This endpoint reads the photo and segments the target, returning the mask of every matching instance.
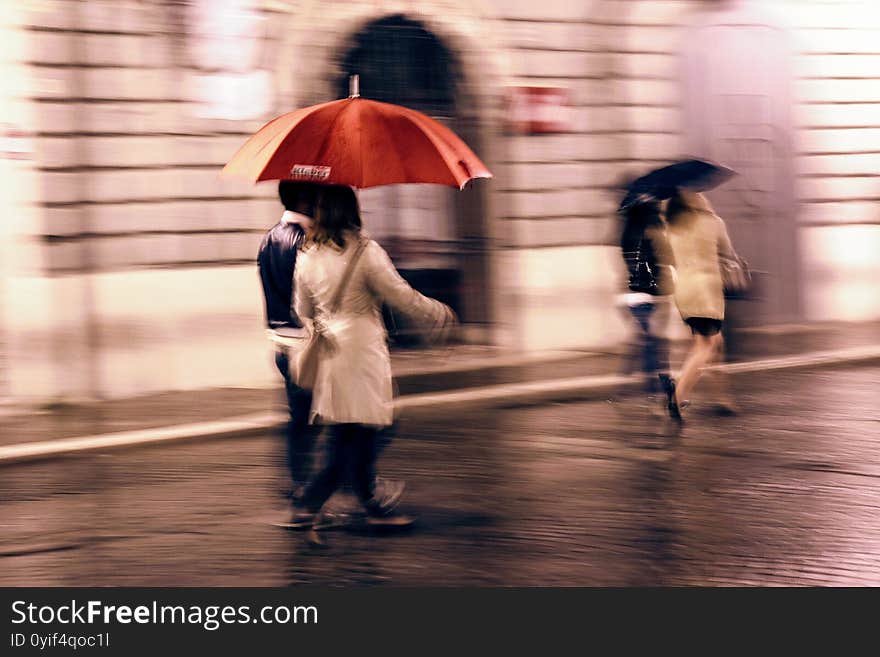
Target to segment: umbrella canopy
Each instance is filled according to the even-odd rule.
[[[291,179],[364,188],[401,183],[431,183],[462,188],[473,178],[492,178],[491,172],[459,137],[443,125],[420,112],[397,105],[353,97],[300,109],[275,118],[253,135],[224,167],[223,173],[242,176],[253,181]]]
[[[628,187],[626,195],[620,206],[622,210],[639,203],[657,201],[670,198],[677,188],[685,188],[694,191],[704,191],[718,187],[737,173],[726,167],[707,161],[692,159],[682,161],[654,170],[632,182]]]

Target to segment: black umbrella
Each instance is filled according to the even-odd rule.
[[[685,188],[694,191],[705,191],[716,187],[730,179],[736,172],[724,166],[701,160],[692,159],[682,161],[654,170],[630,183],[619,209],[623,210],[636,204],[663,200],[672,197],[677,188]]]

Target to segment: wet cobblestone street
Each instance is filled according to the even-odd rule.
[[[268,524],[283,515],[281,441],[273,436],[206,441],[83,455],[2,468],[0,486],[0,584],[5,585],[363,585],[880,585],[880,412],[876,402],[880,367],[769,373],[737,377],[741,415],[716,418],[698,398],[682,430],[638,399],[548,404],[479,412],[409,413],[402,418],[399,434],[380,462],[381,475],[408,481],[403,507],[418,517],[417,525],[406,533],[379,535],[353,531],[328,531],[325,549],[310,548],[300,533],[281,530]]]

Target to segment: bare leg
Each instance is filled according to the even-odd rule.
[[[729,414],[736,412],[736,405],[731,391],[729,374],[722,371],[714,370],[706,373],[706,378],[711,380],[713,398],[717,404],[717,408],[719,412]],[[723,335],[719,334],[713,363],[723,363],[725,359],[725,343]]]
[[[676,383],[676,399],[679,404],[686,399],[702,373],[702,369],[714,358],[720,338],[718,334],[711,336],[706,336],[695,334],[691,350],[683,366]]]

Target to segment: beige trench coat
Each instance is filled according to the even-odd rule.
[[[314,318],[321,319],[338,348],[334,354],[321,358],[314,387],[311,420],[323,424],[356,423],[374,426],[387,426],[393,422],[392,378],[386,331],[381,314],[381,306],[383,302],[408,316],[427,329],[435,332],[450,325],[454,316],[444,304],[420,294],[401,278],[384,249],[374,241],[369,240],[349,280],[338,311],[331,316],[328,309],[357,241],[350,237],[344,250],[332,245],[310,245],[298,255],[294,278],[295,289],[294,308],[298,317],[308,324]]]
[[[675,263],[675,278],[674,299],[682,318],[701,317],[720,320],[724,320],[725,306],[719,254],[734,258],[735,254],[724,221],[715,214],[708,201],[702,194],[686,193],[689,208],[675,217],[669,217],[667,232]]]

